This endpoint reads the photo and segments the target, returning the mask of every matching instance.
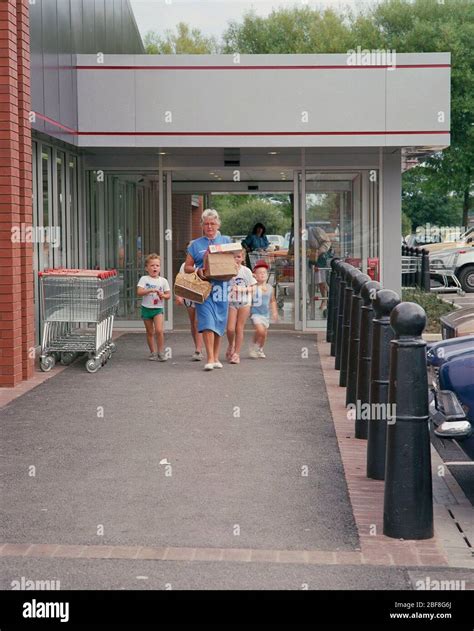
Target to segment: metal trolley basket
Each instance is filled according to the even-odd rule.
[[[294,256],[286,254],[279,254],[278,251],[271,253],[257,250],[249,253],[249,258],[252,269],[259,260],[265,261],[269,267],[269,274],[268,283],[273,286],[275,290],[276,300],[279,308],[282,308],[284,304],[284,298],[288,293],[290,287],[294,285]]]
[[[39,273],[40,283],[40,296],[43,318],[43,325],[40,364],[41,369],[46,372],[53,368],[58,357],[63,365],[71,363],[78,354],[87,354],[86,370],[91,373],[97,372],[108,360],[116,349],[112,339],[114,316],[117,310],[119,299],[119,288],[117,272],[113,270],[52,269]],[[84,330],[81,325],[95,325]]]
[[[460,295],[465,295],[460,282],[456,275],[457,263],[460,251],[456,250],[450,251],[443,251],[435,252],[430,255],[430,264],[429,269],[431,277],[435,276],[436,279],[440,279],[440,286],[431,286],[431,292],[450,292],[455,291]]]

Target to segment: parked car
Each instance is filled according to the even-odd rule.
[[[441,243],[441,236],[434,236],[413,234],[409,234],[402,240],[402,244],[406,245],[410,247],[420,247],[425,248],[426,245]]]
[[[455,248],[445,249],[441,251],[430,252],[430,267],[434,264],[443,266],[445,261],[447,266],[449,261],[454,261],[453,266],[454,274],[459,281],[463,290],[467,293],[474,293],[474,248],[470,246],[463,246]]]
[[[446,241],[440,242],[433,244],[424,246],[424,248],[430,252],[432,252],[466,246],[474,247],[474,226],[471,226],[466,232],[461,235],[458,241]]]
[[[438,436],[444,438],[455,438],[462,439],[471,436],[474,425],[474,336],[466,336],[439,341],[429,345],[427,351],[428,378],[430,389],[430,395],[429,414],[434,426],[434,433]]]
[[[281,235],[267,235],[267,238],[270,244],[270,246],[273,246],[273,249],[277,249],[279,250],[284,248],[285,246],[285,238]]]
[[[231,239],[236,243],[241,243],[241,241],[245,239],[247,235],[238,235],[234,236],[231,236]]]

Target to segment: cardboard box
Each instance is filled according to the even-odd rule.
[[[208,297],[211,291],[211,283],[208,282],[199,278],[196,273],[178,273],[175,280],[174,287],[174,291],[175,295],[202,304]]]
[[[210,279],[223,281],[232,279],[237,273],[237,266],[234,259],[234,254],[242,250],[241,243],[227,243],[229,244],[210,245],[206,255],[205,272]]]
[[[206,276],[211,279],[224,281],[229,280],[237,274],[237,266],[235,262],[234,255],[232,252],[216,252],[214,253],[208,252],[206,257],[205,270]]]
[[[226,244],[218,244],[210,245],[208,249],[210,253],[214,254],[215,253],[224,253],[233,252],[233,253],[241,251],[242,247],[241,243],[228,243]]]

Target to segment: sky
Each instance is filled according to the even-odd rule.
[[[269,14],[273,8],[301,6],[305,5],[315,8],[325,8],[329,7],[340,8],[347,6],[358,8],[373,4],[377,0],[211,0],[130,0],[142,38],[150,29],[162,34],[168,29],[173,30],[181,20],[198,29],[205,35],[214,35],[218,40],[226,29],[228,22],[232,20],[240,21],[245,12],[253,8],[258,15],[265,16]]]

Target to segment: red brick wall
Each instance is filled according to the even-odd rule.
[[[198,238],[202,236],[201,217],[202,213],[204,209],[204,201],[202,196],[199,196],[199,207],[193,207],[192,214],[192,228],[191,232],[192,236],[191,238],[194,239]]]
[[[21,223],[31,227],[32,220],[31,131],[28,117],[30,110],[29,20],[28,11],[28,0],[0,0],[0,254],[0,386],[14,386],[24,379],[31,377],[34,369],[33,349],[34,345],[33,260],[32,244],[12,242],[12,227],[20,227]]]

